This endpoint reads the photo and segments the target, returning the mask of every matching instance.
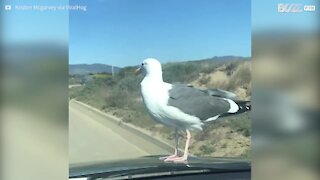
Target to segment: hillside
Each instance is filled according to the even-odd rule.
[[[73,64],[69,65],[69,75],[76,75],[74,74],[83,75],[93,73],[112,73],[112,66],[104,64],[99,64],[95,63],[97,64]],[[114,73],[118,73],[121,68],[114,66],[113,69]]]
[[[174,135],[172,129],[156,123],[151,119],[144,108],[140,94],[140,86],[141,76],[134,76],[132,72],[136,67],[127,67],[120,70],[114,77],[94,76],[93,80],[89,82],[86,86],[72,89],[70,93],[70,97],[87,103],[120,118],[126,123],[130,123],[143,128],[152,132],[154,136],[157,136],[168,142],[173,144]],[[199,88],[219,88],[231,91],[238,95],[239,99],[250,99],[251,93],[250,87],[251,83],[251,74],[250,59],[233,57],[229,59],[226,57],[220,58],[216,57],[214,58],[198,61],[191,61],[163,64],[163,77],[166,82],[181,82],[191,84]],[[246,157],[250,156],[251,132],[251,122],[249,116],[249,112],[241,115],[218,120],[206,125],[203,131],[193,132],[193,141],[190,148],[192,154],[200,156],[215,156],[232,157],[239,156]],[[181,133],[182,137],[185,134]]]

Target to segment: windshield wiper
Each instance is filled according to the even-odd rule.
[[[250,160],[245,159],[225,158],[190,158],[189,164],[184,164],[166,163],[159,161],[159,156],[147,156],[141,158],[117,161],[111,162],[91,163],[72,165],[69,171],[70,173],[70,178],[104,179],[108,178],[115,179],[146,178],[150,177],[173,176],[178,176],[184,174],[203,174],[241,172],[251,172],[251,164]]]
[[[142,178],[158,176],[169,176],[181,174],[186,174],[203,173],[212,171],[209,169],[201,168],[196,168],[184,167],[180,166],[182,167],[174,167],[176,168],[168,167],[156,167],[144,168],[127,171],[122,173],[118,173],[114,175],[109,175],[109,177],[107,178],[121,177],[130,179],[135,178]]]
[[[104,178],[109,179],[122,179],[143,178],[152,177],[171,176],[175,175],[194,174],[213,173],[242,172],[250,171],[250,168],[241,168],[236,164],[230,164],[227,166],[223,164],[217,166],[217,164],[213,165],[208,164],[196,165],[190,165],[192,166],[181,164],[168,164],[167,165],[155,166],[146,166],[120,170],[116,171],[106,172],[88,175],[86,177],[91,180]]]

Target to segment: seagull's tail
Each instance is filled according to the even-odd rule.
[[[231,112],[225,113],[219,116],[220,117],[224,117],[232,115],[240,114],[251,110],[251,101],[240,101],[234,100],[233,102],[238,106],[238,110],[234,112]]]

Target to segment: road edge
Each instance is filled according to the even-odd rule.
[[[87,104],[80,101],[78,101],[74,99],[70,100],[73,101],[99,114],[112,120],[114,122],[113,123],[117,124],[121,127],[131,132],[148,141],[165,150],[169,152],[173,152],[175,148],[166,142],[152,135],[151,133],[144,129],[125,122],[124,122],[119,118],[107,113],[100,110]]]

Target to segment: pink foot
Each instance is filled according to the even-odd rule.
[[[164,160],[164,162],[168,162],[181,163],[187,163],[187,158],[183,157],[175,156],[177,157],[170,157]]]
[[[164,160],[169,159],[173,158],[178,157],[177,154],[175,154],[168,156],[160,157],[159,160],[163,160],[166,161]]]
[[[172,156],[165,159],[164,162],[172,162],[176,159],[180,158],[177,154],[176,156]]]
[[[187,163],[187,157],[181,156],[183,157],[179,157],[172,160],[172,162],[177,163]]]

